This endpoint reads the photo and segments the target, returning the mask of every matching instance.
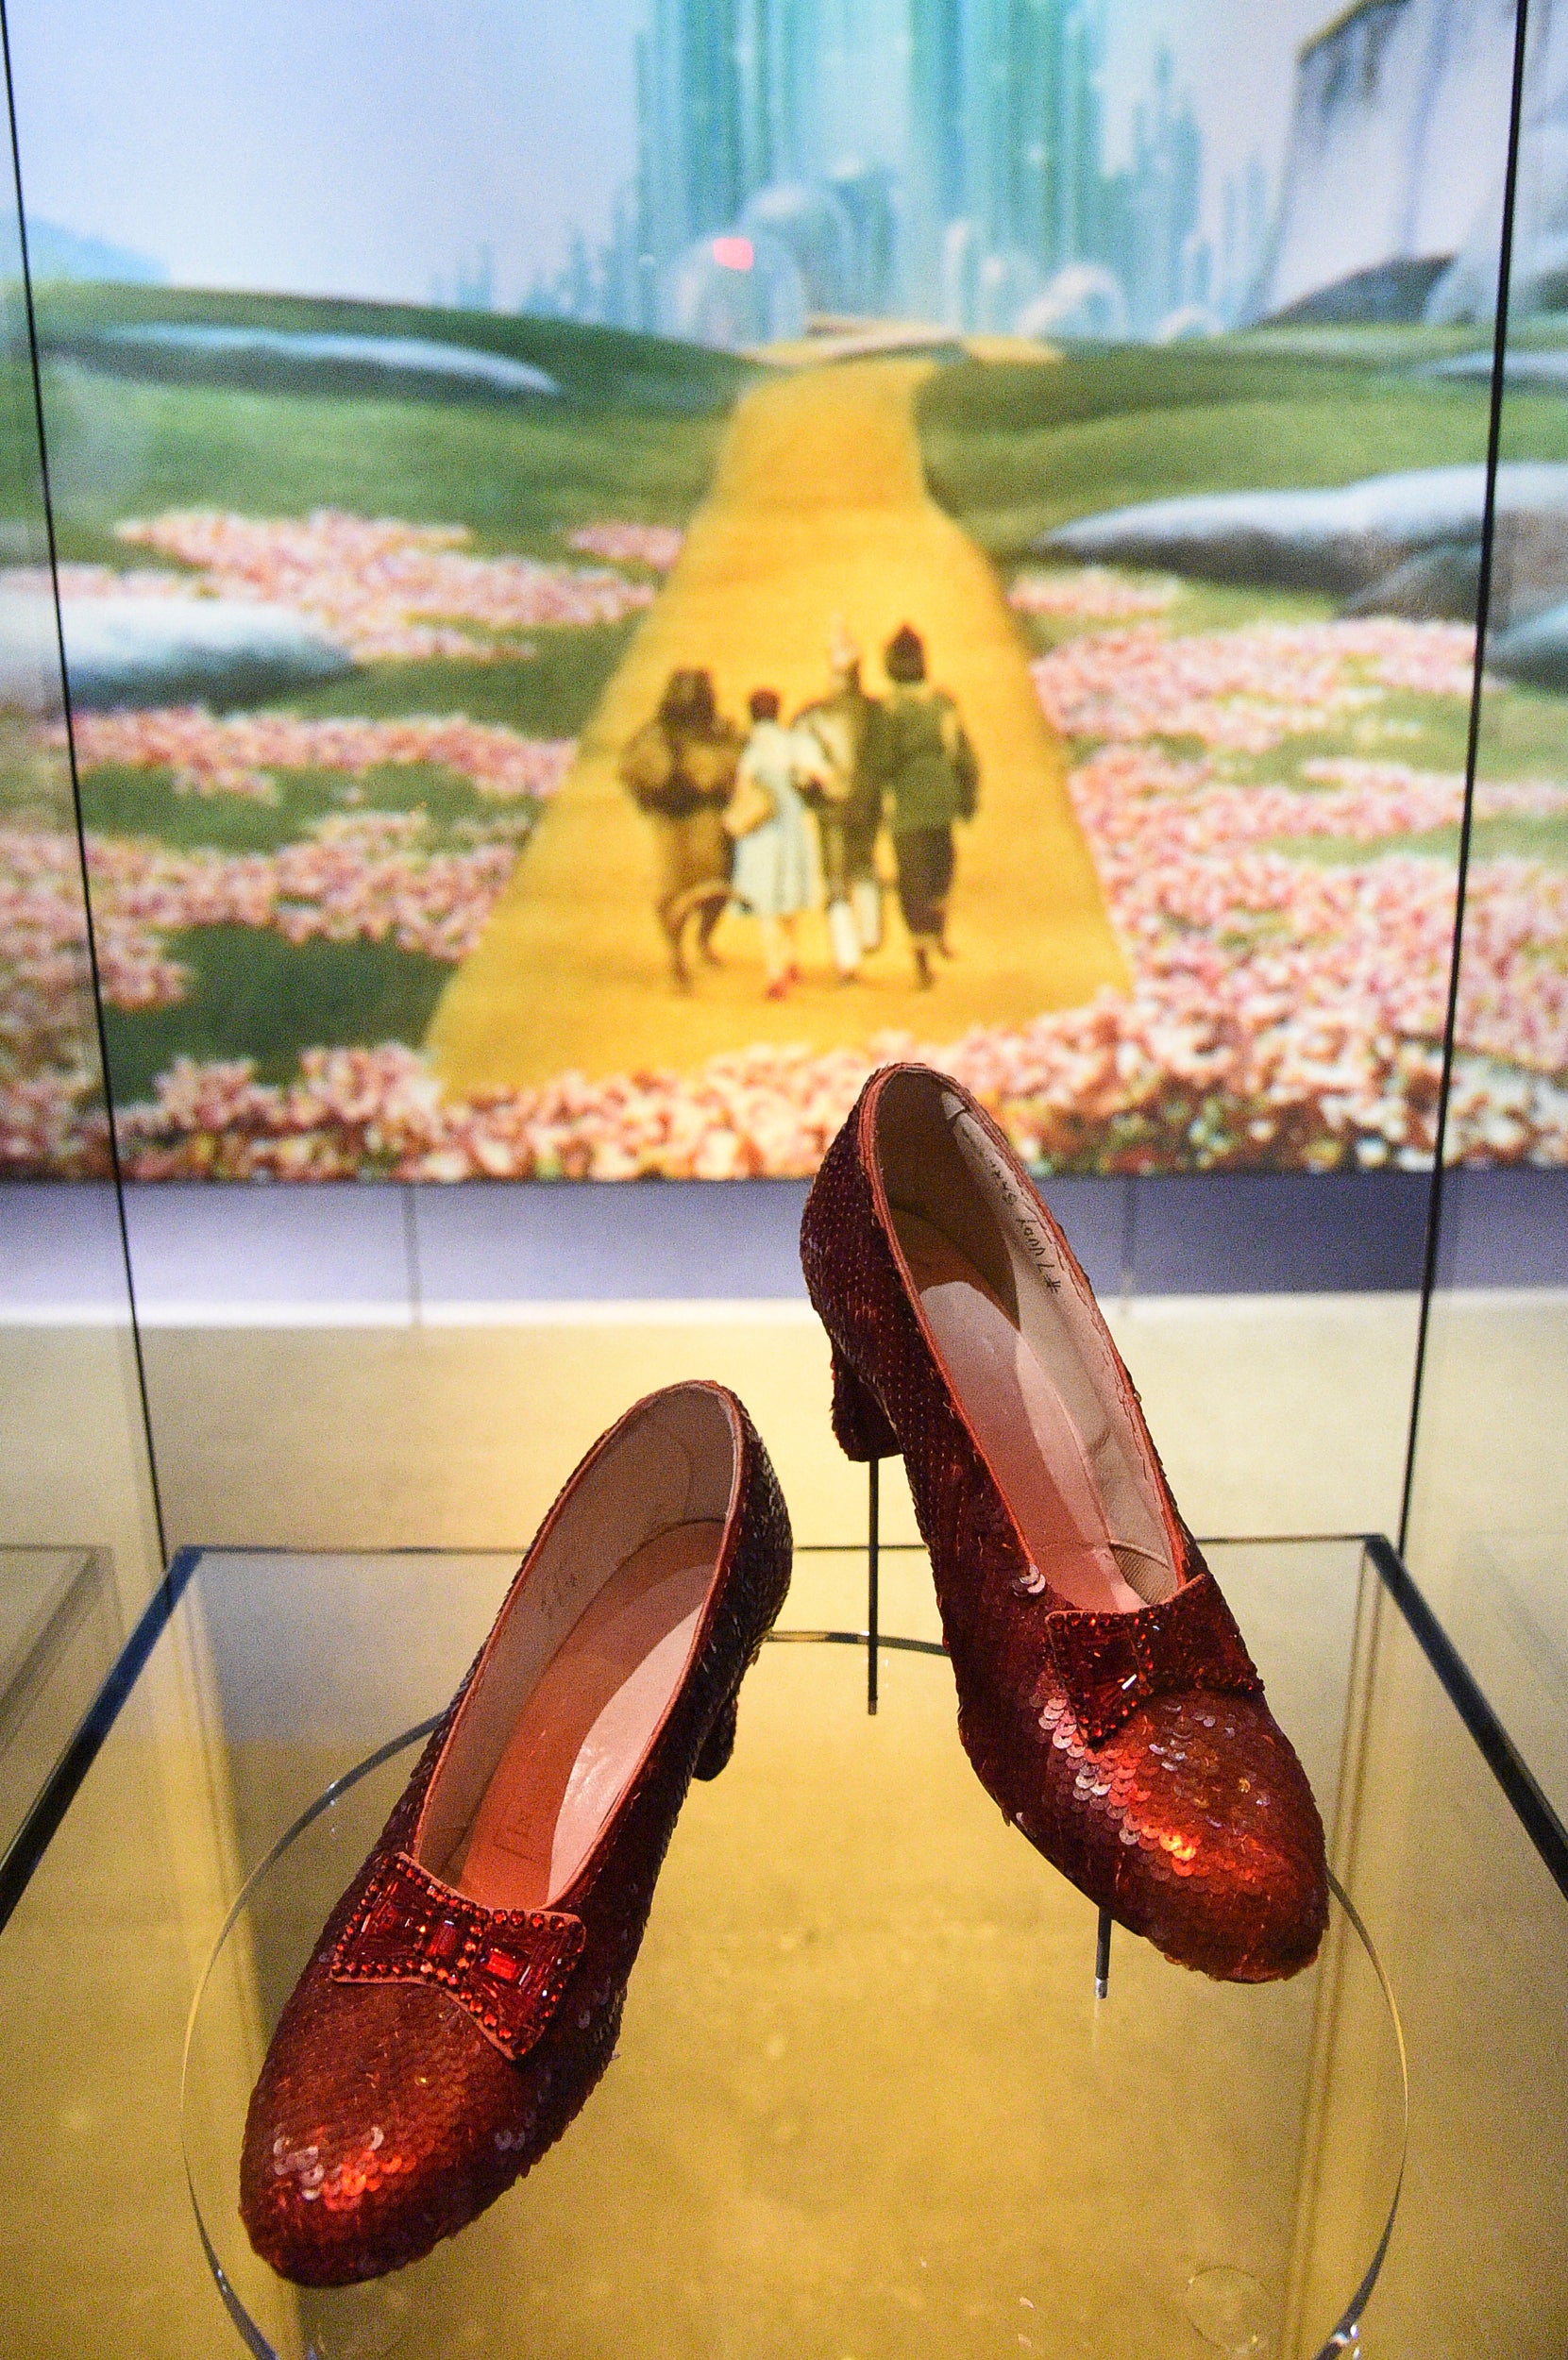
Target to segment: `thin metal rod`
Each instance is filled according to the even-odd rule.
[[[868,1713],[874,1716],[878,1710],[879,1651],[879,1460],[873,1456],[868,1462],[868,1602],[867,1610],[868,1652]]]
[[[1113,1921],[1109,1911],[1103,1909],[1099,1912],[1095,1964],[1095,1997],[1097,2000],[1107,1998],[1111,1933]]]

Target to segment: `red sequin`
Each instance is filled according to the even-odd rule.
[[[512,1987],[497,1993],[490,1982],[477,1983],[474,1956],[497,1921],[509,1922],[519,1913],[489,1912],[430,1876],[401,1851],[374,1876],[332,1956],[331,1974],[342,1982],[435,1981],[471,2014],[501,2053],[516,2062],[540,2039],[584,1945],[584,1929],[577,1917],[565,1913],[533,1912],[514,1953],[489,1947],[477,1970]]]
[[[786,1594],[792,1552],[787,1516],[771,1465],[742,1407],[721,1388],[709,1386],[733,1420],[737,1461],[732,1506],[697,1657],[646,1762],[569,1896],[570,1911],[486,1911],[426,1873],[410,1855],[431,1777],[472,1671],[433,1733],[376,1848],[337,1907],[280,2017],[249,2106],[241,2162],[241,2212],[255,2250],[287,2278],[329,2286],[372,2278],[415,2259],[468,2222],[537,2161],[576,2117],[610,2060],[663,1856],[691,1777],[715,1763],[714,1732],[730,1740],[735,1693]],[[569,1513],[579,1468],[541,1531]],[[537,1541],[517,1579],[526,1580],[539,1550]]]
[[[1158,1695],[1197,1688],[1215,1694],[1260,1694],[1263,1686],[1213,1576],[1205,1566],[1181,1585],[1172,1598],[1136,1611],[1101,1614],[1072,1610],[1050,1612],[1045,1627],[1054,1661],[1079,1726],[1091,1744],[1099,1744],[1130,1718],[1139,1705]]]
[[[1324,1829],[1301,1763],[1269,1711],[1240,1635],[1170,1495],[1130,1380],[1101,1321],[1111,1411],[1145,1446],[1181,1549],[1178,1590],[1160,1606],[1124,1614],[1081,1613],[1054,1598],[1033,1562],[936,1352],[902,1260],[880,1168],[876,1128],[879,1095],[896,1074],[959,1101],[985,1132],[1005,1170],[1008,1194],[1049,1240],[1052,1277],[1079,1289],[1086,1316],[1100,1321],[1087,1279],[1004,1137],[967,1090],[928,1069],[902,1065],[875,1073],[824,1159],[805,1207],[801,1242],[808,1290],[834,1347],[833,1428],[851,1459],[902,1455],[932,1568],[959,1699],[959,1734],[980,1779],[1011,1821],[1087,1896],[1175,1960],[1223,1980],[1258,1981],[1293,1974],[1315,1956],[1327,1920]]]

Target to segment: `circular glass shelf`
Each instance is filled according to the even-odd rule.
[[[859,1645],[773,1644],[747,1678],[734,1759],[718,1781],[692,1789],[664,1869],[613,2065],[565,2139],[488,2213],[420,2263],[372,2284],[328,2292],[288,2286],[251,2252],[237,2213],[238,2159],[248,2091],[273,2024],[329,1909],[376,1839],[430,1723],[396,1738],[321,1794],[252,1876],[232,1910],[199,1987],[187,2035],[181,2123],[193,2203],[211,2267],[242,2343],[261,2360],[412,2360],[473,2351],[491,2360],[1306,2360],[1351,2350],[1389,2238],[1404,2164],[1404,2042],[1382,1970],[1356,1912],[1340,1889],[1320,1962],[1286,1985],[1227,1987],[1182,1971],[1118,1930],[1106,1999],[1093,1998],[1096,1912],[996,1814],[959,1749],[949,1668],[931,1643],[883,1638],[878,1716],[868,1717]]]

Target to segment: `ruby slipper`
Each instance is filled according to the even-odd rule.
[[[1239,1632],[1172,1499],[1132,1386],[1076,1259],[1002,1133],[967,1090],[933,1070],[905,1064],[874,1074],[825,1158],[806,1205],[801,1240],[808,1290],[833,1342],[835,1434],[854,1460],[902,1454],[934,1575],[958,1693],[960,1735],[980,1779],[1011,1821],[1091,1900],[1174,1960],[1223,1980],[1260,1981],[1293,1974],[1314,1957],[1327,1922],[1323,1826],[1301,1764],[1272,1716]]]
[[[373,1852],[337,1906],[280,2017],[249,2106],[241,2166],[241,2212],[255,2250],[287,2278],[320,2286],[363,2281],[414,2260],[477,2216],[537,2160],[576,2116],[610,2059],[660,1866],[691,1778],[717,1777],[734,1745],[737,1689],[785,1597],[792,1558],[788,1518],[767,1457],[739,1401],[717,1384],[674,1386],[637,1404],[593,1447],[545,1520],[475,1664],[443,1717]]]

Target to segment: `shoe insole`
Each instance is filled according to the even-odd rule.
[[[488,1908],[542,1908],[568,1887],[618,1803],[683,1678],[724,1529],[720,1522],[696,1522],[667,1530],[643,1545],[617,1569],[569,1631],[528,1698],[481,1800],[466,1840],[444,1873],[463,1892]]]
[[[1038,1571],[1066,1603],[1092,1611],[1138,1610],[1149,1602],[1127,1582],[1114,1553],[1115,1542],[1086,1438],[1039,1357],[984,1279],[950,1239],[918,1216],[895,1210],[894,1225],[951,1381]]]

